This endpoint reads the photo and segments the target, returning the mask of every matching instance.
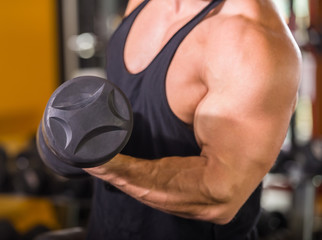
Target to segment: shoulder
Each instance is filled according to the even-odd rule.
[[[280,89],[281,93],[291,98],[296,94],[298,88],[300,72],[301,56],[299,49],[288,28],[270,1],[236,0],[239,5],[229,5],[230,1],[226,1],[218,15],[209,20],[210,33],[207,37],[205,49],[205,54],[207,61],[204,62],[203,77],[207,86],[212,90],[218,89],[222,88],[225,84],[239,91],[242,89],[254,89],[255,92],[263,92],[268,95]]]
[[[291,33],[284,20],[283,20],[270,0],[261,1],[251,0],[236,0],[232,6],[230,5],[232,1],[226,1],[217,16],[213,16],[209,22],[210,31],[208,36],[207,47],[212,50],[216,49],[225,51],[229,54],[222,55],[239,55],[251,54],[252,57],[260,56],[263,54],[270,60],[278,60],[280,56],[289,57],[287,60],[300,60],[300,51]]]

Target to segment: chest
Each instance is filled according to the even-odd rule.
[[[192,125],[195,111],[200,101],[205,94],[207,90],[202,81],[201,72],[203,60],[203,40],[205,33],[204,27],[201,24],[192,29],[183,40],[178,47],[167,71],[165,82],[166,97],[169,105],[173,113],[180,119],[187,124]],[[182,27],[193,18],[195,14],[188,13],[178,16],[166,12],[152,15],[151,12],[154,12],[156,6],[148,4],[142,12],[138,15],[131,28],[125,44],[124,53],[124,60],[127,70],[133,74],[141,72],[148,67],[178,31]]]

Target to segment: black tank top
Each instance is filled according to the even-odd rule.
[[[124,48],[129,31],[136,17],[148,2],[147,0],[139,5],[129,16],[124,19],[109,41],[107,52],[107,78],[119,86],[129,99],[133,109],[134,121],[133,131],[129,141],[122,153],[136,157],[148,159],[154,159],[169,156],[197,156],[201,151],[196,142],[193,131],[172,112],[167,101],[165,90],[165,80],[170,63],[178,47],[182,41],[197,24],[214,8],[223,0],[214,0],[175,34],[146,68],[139,73],[131,74],[126,68],[123,57]],[[88,239],[95,240],[199,240],[231,240],[256,239],[254,227],[259,211],[260,190],[256,190],[231,223],[224,226],[220,226],[207,222],[185,219],[161,212],[145,205],[100,180],[96,180],[92,212],[88,232]]]

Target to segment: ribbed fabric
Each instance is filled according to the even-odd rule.
[[[145,0],[129,16],[125,18],[110,40],[107,51],[107,78],[117,84],[130,100],[134,115],[134,126],[130,141],[121,153],[133,156],[152,160],[158,158],[169,156],[196,156],[200,154],[200,149],[197,145],[193,131],[174,115],[170,108],[166,98],[165,87],[165,80],[170,63],[178,47],[182,41],[197,24],[214,8],[223,0],[214,0],[175,34],[146,68],[141,72],[134,74],[129,73],[124,63],[124,48],[130,28],[137,16],[149,1]],[[95,240],[229,240],[257,239],[253,228],[259,212],[259,202],[260,192],[258,188],[232,222],[224,226],[218,226],[211,223],[186,219],[167,214],[151,208],[143,204],[103,182],[96,179],[92,213],[90,221],[88,239]]]

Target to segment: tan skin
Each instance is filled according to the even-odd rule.
[[[174,113],[183,121],[192,127],[201,150],[200,156],[182,157],[174,156],[150,161],[120,154],[104,165],[85,170],[94,176],[107,181],[121,190],[147,205],[165,212],[183,217],[208,221],[219,224],[226,224],[233,218],[273,165],[285,137],[291,116],[295,108],[299,81],[301,56],[299,50],[288,29],[269,0],[226,0],[206,17],[184,40],[177,51],[169,69],[166,81],[166,91],[169,104]],[[124,56],[128,72],[137,73],[144,69],[174,33],[209,3],[209,0],[151,0],[138,16],[131,30],[126,44]],[[126,14],[129,14],[142,0],[130,0]]]

